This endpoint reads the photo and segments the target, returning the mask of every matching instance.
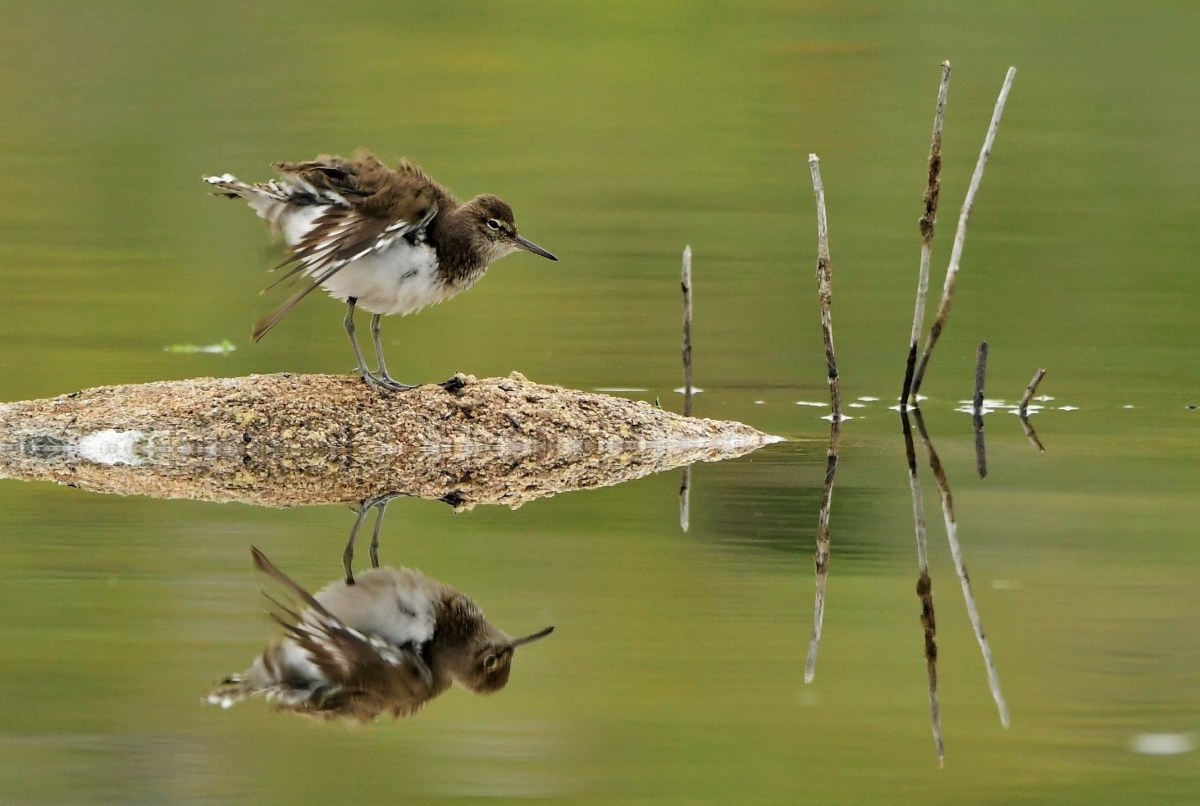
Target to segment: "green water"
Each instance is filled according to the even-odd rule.
[[[383,534],[383,561],[415,566],[470,593],[512,633],[556,624],[556,634],[518,657],[508,688],[488,699],[453,690],[411,721],[349,729],[273,714],[253,702],[225,712],[201,703],[210,684],[246,664],[271,633],[248,557],[251,543],[311,587],[335,578],[352,513],[334,508],[283,510],[97,495],[41,483],[0,482],[0,799],[7,803],[312,803],[450,799],[995,803],[1195,803],[1200,797],[1198,751],[1156,758],[1130,750],[1140,733],[1200,735],[1200,499],[1200,334],[1195,313],[1200,111],[1200,11],[1192,3],[860,3],[184,4],[7,2],[0,17],[0,272],[0,401],[47,397],[85,387],[209,375],[350,370],[339,304],[315,295],[258,345],[249,343],[250,324],[278,299],[258,296],[274,253],[250,211],[208,196],[198,177],[216,171],[265,180],[271,161],[369,147],[388,160],[409,155],[462,196],[494,191],[512,203],[523,233],[561,257],[556,265],[523,254],[506,259],[469,295],[384,328],[392,371],[409,382],[509,373],[580,388],[633,387],[632,396],[680,407],[678,253],[691,243],[695,257],[697,415],[738,419],[792,440],[736,461],[694,469],[690,532],[677,525],[678,472],[533,503],[515,511],[481,508],[457,515],[438,502],[396,501]],[[909,492],[899,424],[885,402],[868,402],[846,426],[832,518],[833,563],[816,681],[802,682],[812,614],[812,556],[828,426],[803,402],[826,399],[814,278],[815,226],[806,157],[818,152],[827,188],[835,278],[834,321],[846,397],[895,398],[902,374],[918,255],[916,227],[940,60],[953,60],[934,286],[940,286],[952,229],[1005,69],[1020,70],[971,224],[953,313],[926,380],[926,418],[953,484],[961,540],[1013,723],[1001,729],[942,534],[936,491],[923,467],[938,627],[946,768],[938,770],[930,734]],[[1014,400],[1039,366],[1054,407],[1033,417],[1047,453],[1035,452],[1010,414],[988,415],[989,477],[976,477],[969,418],[952,410],[970,391],[976,345],[990,341],[988,394]],[[227,340],[238,348],[228,355],[164,351]]]

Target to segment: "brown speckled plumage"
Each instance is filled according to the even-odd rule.
[[[324,718],[344,717],[364,722],[386,715],[401,717],[412,715],[456,682],[475,693],[490,693],[506,686],[515,647],[547,635],[552,627],[525,638],[513,639],[489,623],[475,602],[457,590],[410,569],[375,568],[350,581],[333,582],[314,596],[277,569],[257,548],[252,550],[255,566],[276,582],[286,595],[283,599],[266,594],[275,607],[271,615],[284,629],[284,639],[267,647],[245,673],[227,677],[208,695],[208,702],[227,707],[249,696],[262,696],[279,709]]]
[[[258,341],[318,286],[349,304],[346,323],[364,380],[373,387],[392,391],[409,388],[386,375],[378,333],[380,315],[405,315],[445,300],[471,287],[493,262],[516,250],[526,250],[555,261],[556,257],[518,234],[511,207],[494,195],[479,195],[463,204],[421,169],[404,159],[392,170],[370,154],[362,153],[351,159],[325,155],[308,162],[276,162],[281,178],[258,184],[247,184],[228,174],[204,178],[222,196],[245,199],[291,250],[280,267],[291,267],[278,282],[299,276],[310,280],[256,324],[252,337]],[[354,335],[353,316],[356,305],[376,314],[371,324],[380,370],[368,370]]]

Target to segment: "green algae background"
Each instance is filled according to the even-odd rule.
[[[106,497],[43,484],[0,481],[0,800],[13,803],[310,803],[458,799],[695,802],[1190,803],[1199,798],[1200,410],[1200,326],[1196,317],[1200,155],[1200,13],[1191,3],[839,3],[195,4],[6,2],[0,17],[0,401],[52,396],[90,386],[210,375],[351,370],[339,304],[315,294],[257,346],[249,327],[277,298],[259,294],[278,255],[248,208],[208,196],[202,173],[268,179],[270,162],[369,148],[388,161],[408,155],[462,197],[493,191],[513,204],[522,232],[561,257],[557,265],[519,254],[503,261],[469,294],[384,328],[392,373],[412,383],[520,371],[533,380],[586,388],[611,387],[679,409],[679,252],[694,249],[697,415],[739,419],[791,440],[735,462],[694,468],[691,530],[677,527],[678,473],[498,511],[401,500],[390,507],[381,553],[470,592],[507,631],[557,625],[554,636],[518,658],[508,688],[490,699],[452,691],[413,720],[350,729],[273,714],[255,702],[224,712],[201,703],[209,685],[246,664],[272,632],[248,558],[251,543],[313,588],[336,577],[352,512]],[[923,471],[938,616],[945,769],[938,769],[929,730],[909,496],[898,421],[887,407],[899,391],[916,282],[920,206],[939,64],[953,61],[933,287],[939,287],[960,205],[1005,69],[1019,71],[973,217],[953,312],[926,379],[926,417],[954,486],[961,538],[1013,722],[1000,728],[942,535],[936,491]],[[828,427],[805,402],[826,399],[815,284],[815,220],[806,158],[820,154],[830,215],[836,337],[846,400],[873,396],[846,426],[832,519],[833,559],[823,644],[813,685],[802,682],[813,605],[811,563]],[[976,344],[990,342],[988,394],[1015,400],[1039,366],[1054,407],[1033,418],[1047,453],[1034,452],[1011,415],[988,415],[989,478],[977,479],[968,418],[952,409],[970,393]],[[1135,754],[1130,743],[1144,733],[1180,734],[1194,749],[1168,758]],[[178,354],[165,346],[235,343],[227,355]]]

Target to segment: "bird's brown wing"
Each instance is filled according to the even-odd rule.
[[[312,161],[300,162],[275,162],[272,167],[287,178],[300,180],[320,189],[331,191],[348,198],[371,196],[389,181],[391,171],[373,155],[362,153],[349,160],[338,156],[323,155]]]
[[[270,614],[318,669],[328,684],[319,695],[288,706],[296,710],[323,716],[347,716],[366,721],[387,712],[401,717],[414,713],[437,693],[431,673],[416,646],[391,644],[378,636],[363,633],[344,624],[307,591],[272,564],[256,547],[251,550],[256,566],[277,582],[306,608],[302,614],[296,608],[265,593],[276,609]]]
[[[439,211],[453,202],[444,191],[418,169],[391,171],[372,156],[351,161],[331,156],[307,163],[277,163],[276,167],[285,177],[337,194],[346,202],[345,206],[332,204],[277,268],[291,267],[273,286],[299,274],[312,280],[275,308],[256,324],[252,335],[256,342],[310,293],[352,261],[388,249],[401,237],[415,242],[423,241],[426,228]]]
[[[329,683],[322,696],[304,703],[305,709],[331,716],[350,716],[365,720],[389,711],[401,717],[414,713],[436,694],[430,670],[414,647],[389,645],[377,636],[366,635],[337,621],[313,615],[311,610],[302,621],[279,620],[286,632],[305,653]]]

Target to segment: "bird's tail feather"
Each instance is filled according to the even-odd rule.
[[[228,677],[215,686],[207,696],[206,701],[211,704],[219,705],[223,708],[228,708],[254,693],[251,683],[244,676],[235,674]]]
[[[243,198],[269,226],[272,233],[278,235],[281,228],[281,219],[292,199],[288,188],[274,181],[263,184],[248,184],[227,173],[219,176],[213,175],[203,177],[204,181],[214,188],[214,194],[232,199]]]

